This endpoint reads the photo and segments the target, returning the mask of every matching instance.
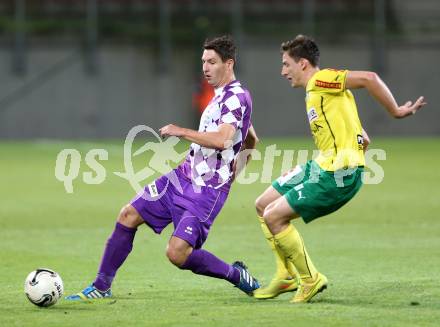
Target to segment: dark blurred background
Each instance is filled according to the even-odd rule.
[[[440,0],[228,0],[222,1],[173,0],[0,0],[0,139],[50,138],[63,139],[124,138],[130,128],[138,124],[145,124],[156,129],[170,122],[196,129],[204,91],[200,60],[204,38],[230,33],[238,44],[237,78],[251,90],[254,103],[253,123],[261,136],[310,135],[305,113],[303,89],[293,90],[280,75],[281,64],[280,43],[300,33],[312,35],[321,47],[321,68],[330,68],[377,71],[388,84],[400,104],[424,94],[429,104],[413,118],[396,122],[364,91],[355,91],[359,112],[364,126],[371,135],[440,136],[440,112],[437,108],[440,80]]]

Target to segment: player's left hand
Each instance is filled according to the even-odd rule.
[[[170,124],[159,129],[160,134],[162,138],[169,136],[175,136],[179,137],[183,136],[184,130],[185,129],[176,125]]]
[[[425,100],[423,96],[420,96],[413,104],[410,100],[403,105],[399,107],[398,116],[395,118],[403,118],[408,116],[413,115],[419,110],[426,104]]]

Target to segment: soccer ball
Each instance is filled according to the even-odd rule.
[[[43,307],[48,307],[53,305],[60,299],[63,294],[63,283],[61,277],[55,271],[48,269],[44,268],[40,268],[31,272],[26,278],[24,287],[25,293],[30,302],[38,306]]]

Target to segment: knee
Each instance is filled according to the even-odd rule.
[[[265,204],[262,196],[261,196],[257,198],[255,202],[255,206],[257,213],[260,217],[263,217],[266,205]]]
[[[169,244],[166,250],[166,255],[171,263],[180,268],[183,266],[186,261],[188,257],[188,254],[184,251]]]
[[[143,223],[143,221],[136,209],[132,206],[128,204],[121,209],[121,210],[118,216],[117,221],[121,224],[128,227],[134,228],[138,226]]]
[[[271,206],[267,206],[269,207],[265,208],[264,212],[262,216],[266,224],[269,228],[271,231],[272,229],[272,228],[277,222],[278,218],[275,214],[274,210],[271,210]]]

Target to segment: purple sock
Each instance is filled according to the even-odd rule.
[[[136,228],[127,227],[117,222],[114,230],[107,242],[96,279],[93,283],[98,290],[104,291],[110,288],[117,271],[132,250],[134,237],[137,230]]]
[[[224,279],[235,285],[239,284],[240,278],[240,274],[239,270],[221,260],[209,252],[202,249],[194,249],[191,253],[184,264],[179,268],[189,270],[196,274],[208,276],[217,278]]]

